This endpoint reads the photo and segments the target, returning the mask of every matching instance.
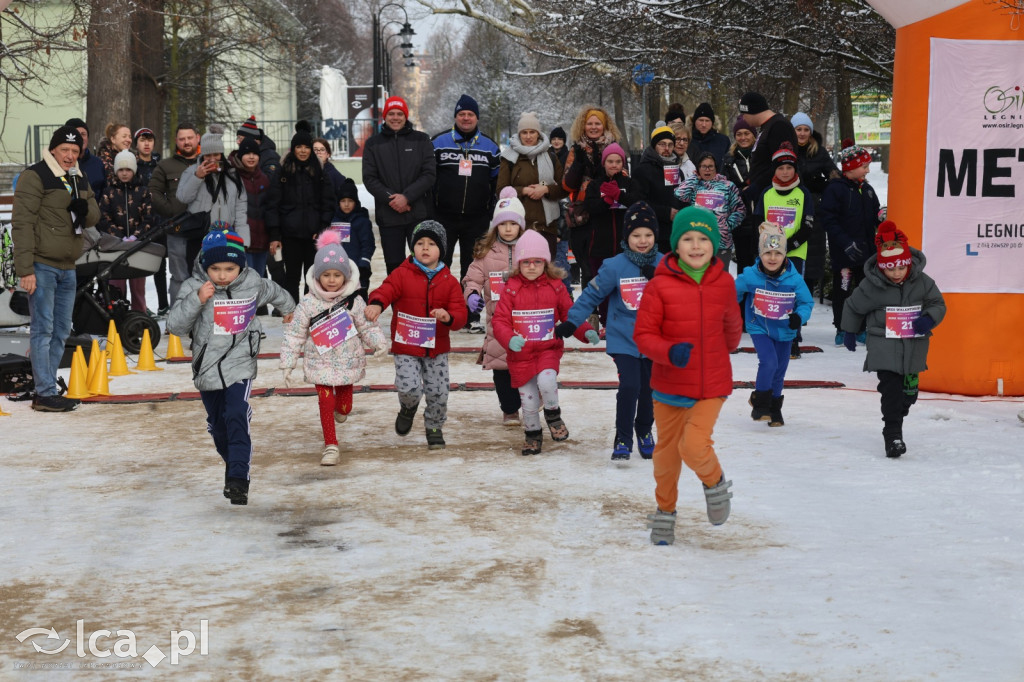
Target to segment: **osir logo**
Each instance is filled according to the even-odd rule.
[[[992,114],[997,114],[1002,113],[1008,110],[1021,111],[1024,107],[1024,95],[1021,91],[1021,86],[1018,85],[1011,88],[1004,88],[997,86],[990,87],[985,91],[983,102],[986,110]]]

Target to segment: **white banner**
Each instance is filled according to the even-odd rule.
[[[1024,64],[1024,41],[953,40],[932,38],[923,227],[923,250],[927,257],[927,271],[945,293],[1024,293],[1024,83],[1019,65]]]

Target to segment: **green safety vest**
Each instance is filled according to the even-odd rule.
[[[763,195],[763,201],[765,213],[765,221],[779,223],[783,228],[787,239],[797,232],[802,223],[802,219],[806,194],[797,187],[786,194],[781,194],[773,187]],[[801,246],[787,254],[788,257],[807,259],[807,240]]]

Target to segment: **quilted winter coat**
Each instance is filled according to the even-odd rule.
[[[485,256],[472,262],[462,283],[466,301],[472,293],[477,293],[485,300],[487,317],[486,334],[479,362],[485,370],[508,370],[505,348],[494,338],[493,320],[500,297],[491,289],[490,272],[501,272],[504,281],[512,267],[512,248],[497,240]]]

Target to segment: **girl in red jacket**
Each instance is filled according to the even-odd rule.
[[[427,395],[424,419],[429,450],[444,449],[445,445],[441,428],[446,420],[449,388],[449,332],[464,327],[468,314],[459,283],[441,259],[446,250],[446,230],[440,223],[427,219],[415,227],[410,238],[413,254],[390,273],[379,288],[370,293],[364,315],[369,322],[376,321],[383,309],[390,305],[394,308],[391,323],[392,349],[396,370],[395,383],[401,406],[395,424],[396,433],[403,437],[409,433],[422,395]]]
[[[739,345],[742,329],[733,279],[716,255],[720,238],[716,216],[707,209],[691,206],[679,211],[673,221],[671,243],[676,251],[664,258],[644,291],[633,335],[639,351],[653,361],[651,380],[658,437],[653,459],[656,487],[657,513],[648,516],[652,543],[659,545],[673,544],[679,478],[683,461],[703,482],[709,521],[718,526],[729,517],[732,482],[725,479],[710,437],[726,397],[733,391],[730,352]]]
[[[525,438],[522,455],[535,455],[541,452],[543,436],[539,415],[541,404],[553,441],[567,440],[570,434],[561,417],[557,388],[557,374],[564,344],[558,331],[567,331],[564,326],[572,301],[563,282],[565,273],[550,262],[550,252],[546,239],[537,232],[529,229],[518,239],[513,254],[513,269],[496,308],[492,324],[495,339],[509,351],[506,357],[512,388],[518,388],[522,405]],[[599,341],[598,335],[589,324],[585,323],[575,330],[576,337],[596,345]]]

